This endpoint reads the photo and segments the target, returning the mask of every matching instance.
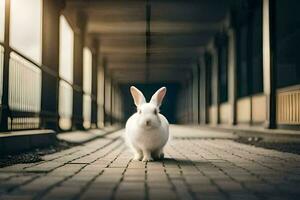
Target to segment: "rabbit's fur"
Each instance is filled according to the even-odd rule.
[[[163,148],[166,144],[168,140],[169,136],[169,124],[167,120],[163,115],[159,113],[159,108],[166,93],[166,88],[164,87],[160,88],[152,97],[149,103],[147,103],[143,94],[135,86],[131,86],[130,90],[137,108],[137,112],[134,114],[127,120],[125,129],[127,142],[133,151],[134,153],[134,160],[141,160],[145,162],[149,161],[153,161],[153,159],[160,159],[164,158]]]

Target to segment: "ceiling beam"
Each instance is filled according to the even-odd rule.
[[[149,80],[149,63],[150,57],[151,39],[151,5],[149,1],[150,0],[146,0],[146,34],[146,60],[145,79],[147,83]]]

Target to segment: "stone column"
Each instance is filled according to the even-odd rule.
[[[42,70],[42,86],[41,109],[42,127],[57,130],[59,129],[58,124],[59,117],[58,110],[58,99],[59,93],[58,89],[59,79],[59,21],[61,11],[64,7],[63,1],[55,0],[43,0],[43,17],[42,21],[43,25],[42,36],[43,39],[42,44],[42,62],[44,70]]]
[[[98,70],[97,75],[98,73],[98,80],[97,78],[98,85],[97,89],[98,91],[97,95],[98,113],[98,127],[104,127],[104,119],[105,111],[104,106],[105,96],[104,98],[105,93],[105,89],[104,84],[105,86],[104,71],[105,59],[102,58],[100,63],[99,61],[98,64]],[[98,60],[100,60],[99,58]]]
[[[207,63],[205,62],[207,54],[206,52],[200,59],[199,61],[200,65],[200,104],[200,120],[201,124],[207,124],[208,122],[208,89],[207,70]]]
[[[230,111],[229,124],[232,125],[236,125],[237,121],[236,115],[236,111],[237,91],[237,71],[236,44],[236,33],[234,25],[234,20],[233,15],[231,15],[228,23],[229,23],[227,28],[228,42],[228,101],[230,105]]]
[[[210,122],[211,123],[215,124],[219,124],[220,120],[219,111],[220,104],[219,95],[219,65],[218,52],[216,48],[216,47],[218,44],[218,43],[217,39],[212,42],[214,43],[210,45],[210,51],[212,58],[212,76],[211,80],[212,82],[211,86],[212,92],[212,105],[214,109],[213,116],[214,114],[214,121]]]
[[[97,72],[98,72],[98,68],[99,62],[98,64],[99,48],[99,42],[98,40],[94,40],[93,43],[94,44],[92,58],[92,97],[91,119],[92,128],[96,128],[97,126],[97,114],[98,110],[97,99],[98,81],[98,77]]]
[[[274,34],[275,32],[274,27],[275,19],[274,21],[275,15],[275,1],[267,0],[263,0],[263,74],[264,92],[266,96],[267,102],[267,118],[265,123],[265,127],[271,129],[276,128],[276,68],[274,58],[276,57],[275,52],[275,39]]]
[[[111,80],[107,67],[107,61],[104,69],[105,71],[104,75],[105,74],[104,97],[105,101],[104,99],[105,117],[104,115],[105,122],[105,126],[110,125],[111,125]]]
[[[195,124],[198,124],[199,122],[199,65],[198,63],[193,67],[192,80],[192,85],[191,83],[192,89],[192,104],[193,110],[192,108],[193,121],[191,121]]]
[[[75,29],[74,30],[74,61],[73,82],[74,86],[73,95],[73,107],[72,124],[74,129],[83,129],[83,52],[85,37],[85,17],[79,14],[78,13],[76,20],[76,24],[77,28]]]

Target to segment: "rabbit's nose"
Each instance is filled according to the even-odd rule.
[[[151,121],[149,120],[146,121],[146,126],[150,126],[151,125]]]

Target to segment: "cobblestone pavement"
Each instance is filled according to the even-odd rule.
[[[165,149],[166,157],[163,161],[145,163],[131,160],[131,154],[120,137],[122,130],[104,138],[95,140],[84,145],[78,146],[56,153],[44,156],[43,161],[36,163],[17,164],[9,167],[0,168],[0,200],[13,199],[44,199],[59,200],[70,199],[74,200],[113,199],[198,199],[210,200],[227,199],[233,200],[251,199],[300,199],[300,156],[298,155],[260,148],[238,143],[229,138],[209,138],[209,131],[205,133],[208,137],[201,137],[185,138],[176,136]],[[199,130],[185,127],[173,126],[170,131],[182,132],[182,136],[187,131],[200,134]]]

